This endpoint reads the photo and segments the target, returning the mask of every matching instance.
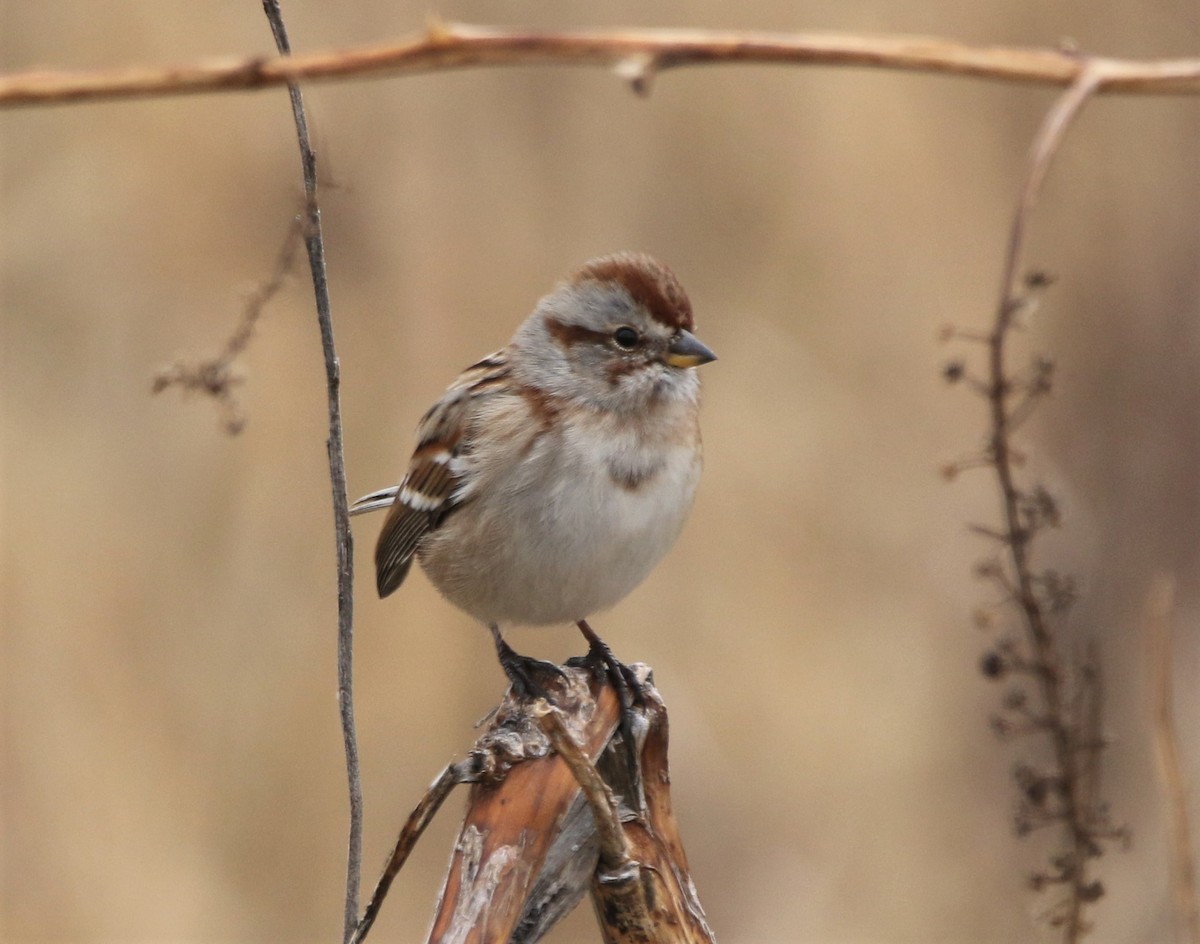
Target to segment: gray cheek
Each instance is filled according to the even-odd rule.
[[[643,379],[645,383],[639,392],[657,402],[694,402],[698,398],[699,388],[699,379],[692,370],[680,370],[658,364],[658,370],[647,372]]]

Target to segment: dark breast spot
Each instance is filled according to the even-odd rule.
[[[662,468],[661,462],[638,467],[612,462],[608,462],[608,472],[612,481],[627,492],[636,492],[651,481],[658,475]]]

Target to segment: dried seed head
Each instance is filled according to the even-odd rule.
[[[1001,679],[1009,668],[1006,661],[1000,653],[993,650],[985,654],[980,661],[980,669],[982,673],[986,678],[994,680]]]

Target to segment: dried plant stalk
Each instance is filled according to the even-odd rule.
[[[646,807],[645,816],[623,820],[623,844],[618,857],[602,847],[600,861],[592,886],[592,901],[606,944],[641,944],[646,941],[668,944],[712,944],[716,942],[693,884],[671,800],[668,757],[669,729],[667,710],[656,690],[650,689],[644,709],[647,725],[639,753]],[[621,788],[627,783],[628,772],[620,752],[608,750],[602,758],[600,768],[607,782]]]
[[[1043,486],[1019,481],[1018,470],[1025,459],[1013,443],[1014,432],[1052,388],[1053,362],[1037,356],[1025,372],[1011,369],[1011,336],[1049,278],[1041,273],[1022,274],[1025,235],[1044,179],[1069,127],[1100,86],[1103,78],[1090,63],[1047,113],[1032,146],[1025,179],[1009,233],[999,302],[992,330],[985,335],[950,330],[948,335],[986,347],[986,375],[973,378],[964,362],[951,362],[943,371],[948,382],[963,383],[987,402],[990,426],[983,454],[947,468],[950,474],[978,466],[992,469],[1000,491],[1002,524],[997,528],[974,529],[996,544],[996,552],[976,566],[976,574],[996,585],[1003,601],[1017,613],[1024,634],[1002,637],[981,663],[984,676],[1007,683],[1000,714],[993,719],[993,730],[1004,736],[1036,735],[1049,739],[1049,764],[1019,762],[1014,773],[1019,793],[1015,823],[1019,835],[1044,827],[1060,827],[1063,841],[1046,866],[1030,876],[1034,890],[1059,890],[1045,917],[1068,944],[1075,944],[1090,928],[1084,912],[1106,893],[1103,884],[1093,876],[1092,861],[1103,854],[1105,840],[1127,839],[1125,830],[1114,826],[1099,790],[1103,693],[1098,654],[1092,646],[1083,660],[1069,659],[1062,637],[1065,617],[1077,596],[1073,578],[1035,565],[1033,549],[1038,534],[1061,523],[1057,502]]]
[[[475,777],[430,934],[430,944],[508,941],[513,938],[557,837],[563,829],[580,788],[566,762],[553,754],[550,742],[531,710],[531,704],[510,694],[497,711],[487,732],[481,737],[472,756]],[[612,738],[620,719],[617,694],[588,669],[565,667],[563,679],[548,680],[548,691],[565,715],[571,736],[588,758],[596,760]],[[551,897],[574,905],[586,891],[587,869],[574,888],[555,888]],[[594,847],[590,852],[580,844],[580,854],[595,856]],[[534,941],[528,930],[518,940]],[[534,902],[536,908],[546,908],[548,901]]]
[[[692,882],[670,799],[667,711],[644,666],[635,666],[644,694],[634,721],[646,806],[641,817],[624,800],[633,783],[627,753],[618,734],[620,700],[604,673],[583,662],[564,665],[562,678],[550,680],[546,690],[553,704],[507,696],[466,761],[448,767],[429,790],[406,825],[352,941],[364,941],[390,885],[422,830],[456,782],[473,783],[428,940],[432,944],[499,942],[534,944],[590,891],[605,941],[613,944],[656,941],[665,944],[710,944],[714,941]]]
[[[1163,573],[1153,580],[1146,604],[1144,632],[1151,675],[1151,695],[1155,748],[1159,763],[1159,770],[1170,813],[1173,886],[1176,922],[1180,941],[1200,944],[1200,906],[1197,899],[1197,876],[1191,837],[1188,786],[1180,756],[1179,738],[1174,709],[1172,622],[1175,594],[1174,579]]]
[[[325,371],[328,424],[327,454],[334,525],[337,591],[337,690],[346,768],[349,814],[345,895],[343,913],[343,942],[350,941],[357,925],[362,850],[363,802],[354,715],[352,656],[353,650],[353,537],[350,531],[340,399],[340,363],[336,351],[318,191],[317,157],[311,143],[302,92],[294,80],[287,82],[300,156],[305,198],[300,227],[308,256]],[[279,0],[263,0],[263,6],[281,61],[288,61],[291,51]],[[247,335],[254,325],[251,320],[246,329]]]

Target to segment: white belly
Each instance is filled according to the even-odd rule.
[[[420,545],[420,560],[433,583],[450,601],[485,623],[542,625],[573,622],[614,605],[640,584],[675,541],[691,507],[701,465],[695,430],[689,428],[685,443],[649,439],[645,431],[579,428],[533,448],[519,442],[513,447],[526,449],[517,462],[496,463],[506,471],[488,470],[471,498]]]

